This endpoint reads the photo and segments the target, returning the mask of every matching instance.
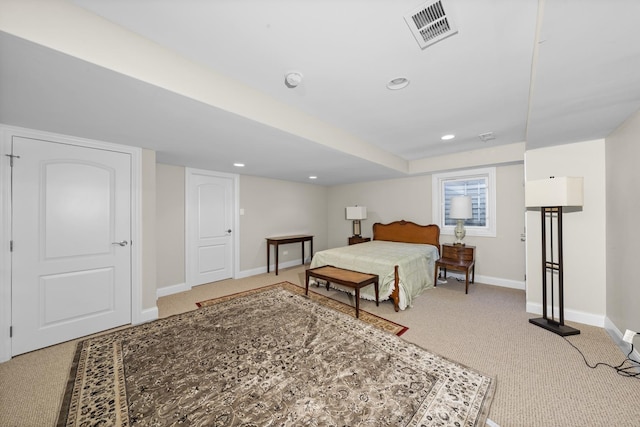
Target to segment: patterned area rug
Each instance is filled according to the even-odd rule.
[[[164,426],[177,425],[202,426],[331,426],[484,426],[496,383],[492,378],[433,354],[390,333],[278,286],[260,291],[221,299],[200,309],[79,342],[58,426],[107,425]]]
[[[289,282],[283,282],[275,284],[226,296],[195,303],[199,307],[207,306],[238,297],[252,294],[276,287],[282,288],[299,295],[305,295],[305,288],[301,287]],[[360,320],[364,321],[384,330],[395,334],[399,336],[406,332],[409,328],[360,309]],[[354,307],[312,291],[310,285],[309,298],[321,304],[351,316],[355,318],[355,309]]]

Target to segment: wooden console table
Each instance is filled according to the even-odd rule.
[[[270,237],[266,238],[267,242],[267,274],[270,270],[270,248],[272,244],[275,249],[275,275],[278,275],[278,254],[279,256],[278,246],[282,244],[301,243],[302,249],[302,264],[306,263],[305,262],[304,249],[304,243],[309,240],[310,244],[310,253],[313,257],[313,235],[294,235],[290,236],[286,236]]]

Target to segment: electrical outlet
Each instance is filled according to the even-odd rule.
[[[628,343],[633,344],[633,340],[635,336],[637,333],[631,330],[627,329],[623,337],[623,340]]]

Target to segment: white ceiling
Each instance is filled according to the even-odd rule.
[[[49,8],[41,38],[31,35],[39,14],[23,5],[37,0],[1,0],[5,12],[26,11],[17,19],[0,21],[0,122],[8,124],[155,149],[159,162],[304,182],[316,174],[315,184],[327,185],[398,177],[410,174],[412,162],[458,152],[525,142],[528,149],[605,137],[640,107],[640,2],[636,0],[450,0],[446,3],[458,26],[458,33],[423,50],[419,48],[402,16],[422,3],[412,0],[221,0],[44,0]],[[165,58],[174,58],[176,65],[187,60],[194,68],[170,82],[163,73],[170,67]],[[301,71],[304,81],[296,88],[288,88],[283,81],[286,71]],[[407,89],[388,91],[386,83],[397,76],[411,80]],[[73,39],[82,49],[67,49],[56,31]],[[121,59],[120,69],[100,60],[100,55]],[[495,139],[483,143],[477,135],[493,131]],[[113,41],[93,44],[92,32]],[[457,138],[443,143],[441,135],[454,133]],[[234,161],[247,164],[241,171],[231,166]],[[137,74],[125,71],[129,68],[144,69]],[[198,69],[214,73],[210,80]],[[220,80],[229,91],[220,93]],[[153,43],[141,44],[139,35]],[[52,10],[60,12],[58,19],[52,18]]]

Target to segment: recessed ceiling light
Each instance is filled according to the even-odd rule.
[[[243,163],[234,163],[233,165],[236,167],[243,167],[246,165]]]
[[[310,176],[309,175],[309,179],[313,180],[317,179],[317,176],[312,176],[314,175]]]
[[[443,141],[454,139],[455,137],[455,135],[453,134],[446,134],[441,137],[441,140],[445,140]]]
[[[405,88],[409,84],[409,80],[407,78],[403,77],[399,77],[391,80],[387,83],[387,88],[391,90],[397,90]]]

